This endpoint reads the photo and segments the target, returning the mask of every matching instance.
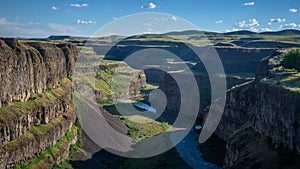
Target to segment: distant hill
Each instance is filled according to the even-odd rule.
[[[250,35],[257,34],[257,33],[245,30],[240,30],[242,31],[236,31],[232,32],[224,33],[224,35]]]
[[[53,40],[64,40],[70,38],[70,36],[68,35],[54,35],[50,36],[46,39]]]
[[[300,35],[300,31],[298,30],[291,29],[287,29],[285,30],[274,32],[263,32],[259,34],[266,35]]]
[[[212,34],[219,34],[221,33],[213,32],[206,31],[194,30],[188,30],[186,31],[175,31],[166,33],[163,35],[190,35],[205,34],[207,35]]]
[[[270,32],[261,32],[259,33],[246,30],[235,31],[233,32],[223,33],[211,32],[195,30],[179,31],[170,32],[163,34],[166,35],[192,35],[203,34],[203,33],[207,35],[213,35],[218,34],[229,35],[300,35],[300,31],[298,30],[291,29],[287,29],[285,30]]]

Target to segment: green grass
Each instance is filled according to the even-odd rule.
[[[90,76],[87,74],[83,74],[79,79],[84,81],[85,84],[91,86],[94,90],[99,91],[104,95],[104,97],[110,98],[113,95],[118,95],[122,93],[124,88],[126,87],[135,80],[132,75],[133,74],[137,72],[137,70],[133,69],[121,62],[109,61],[104,61],[100,63],[101,69],[96,72],[96,76]]]
[[[150,138],[154,136],[162,133],[167,131],[171,129],[171,126],[166,122],[158,122],[154,120],[150,119],[146,117],[137,115],[132,115],[134,116],[116,116],[121,119],[129,129],[128,134],[130,137],[137,141],[139,141],[146,138]]]
[[[33,95],[28,101],[24,102],[14,102],[4,107],[0,108],[0,126],[10,122],[13,120],[17,120],[20,116],[34,111],[36,109],[43,106],[46,107],[55,103],[58,101],[65,100],[65,96],[69,91],[70,93],[71,86],[71,82],[68,78],[64,78],[66,79],[61,80],[59,84],[56,89],[47,89],[42,93]]]
[[[278,70],[278,72],[274,77],[266,79],[264,79],[260,82],[266,83],[272,85],[277,85],[289,90],[294,93],[296,94],[300,94],[300,72],[297,68],[297,66],[300,70],[300,49],[293,49],[283,57],[280,64],[276,66],[276,70]]]
[[[82,132],[82,127],[78,119],[75,124],[75,125],[77,128],[77,140],[76,144],[70,146],[70,150],[69,157],[64,161],[60,164],[55,164],[53,168],[54,169],[72,169],[71,161],[72,161],[76,160],[76,156],[80,151],[81,153],[83,145]]]
[[[72,129],[67,132],[64,137],[63,137],[55,144],[47,148],[43,151],[37,155],[32,157],[28,160],[22,162],[11,167],[11,169],[26,169],[45,168],[51,168],[54,166],[56,157],[59,155],[60,151],[61,148],[65,148],[73,138],[73,134],[77,129],[77,127],[73,125]]]
[[[284,56],[280,64],[285,68],[290,69],[294,69],[298,71],[300,71],[300,49],[292,49],[291,51]]]
[[[141,92],[143,90],[151,90],[156,89],[160,86],[153,84],[148,83],[144,86],[139,88],[138,91]]]
[[[114,103],[115,102],[111,99],[107,98],[104,98],[100,100],[102,101],[97,104],[100,106],[100,107],[113,105]]]

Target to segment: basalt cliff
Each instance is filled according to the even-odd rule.
[[[49,168],[56,163],[59,163],[68,157],[70,144],[75,144],[77,137],[77,130],[74,124],[76,119],[76,115],[73,107],[70,101],[71,99],[72,84],[68,77],[72,75],[75,63],[75,59],[78,52],[75,46],[70,44],[60,44],[40,42],[21,42],[21,40],[10,38],[0,38],[0,97],[1,95],[0,110],[0,168],[7,168],[40,155],[37,159],[34,167],[41,168]]]
[[[291,75],[278,68],[280,60],[283,56],[283,53],[276,51],[269,57],[263,60],[257,70],[255,80],[234,87],[227,92],[227,101],[222,119],[215,133],[220,138],[226,141],[226,151],[223,168],[299,168],[300,142],[300,131],[299,127],[300,121],[300,96],[298,92],[293,90],[294,86],[293,82],[298,79],[293,79]]]

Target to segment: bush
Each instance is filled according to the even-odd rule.
[[[288,53],[288,54],[284,56],[283,61],[282,59],[281,64],[284,68],[291,69],[296,69],[294,70],[300,71],[300,49],[294,49],[292,50]]]

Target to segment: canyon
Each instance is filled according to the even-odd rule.
[[[288,52],[292,48],[300,47],[298,43],[282,41],[269,41],[264,37],[271,36],[281,40],[282,36],[267,35],[207,34],[213,43],[202,47],[202,43],[194,44],[202,39],[197,33],[179,32],[162,35],[143,35],[128,37],[120,41],[121,37],[116,36],[96,39],[78,38],[67,36],[57,36],[46,39],[32,39],[0,38],[0,153],[0,168],[49,168],[66,166],[83,168],[90,163],[93,167],[112,168],[121,168],[125,166],[132,168],[136,165],[143,166],[147,165],[151,168],[159,167],[176,168],[191,168],[180,155],[183,155],[174,148],[156,157],[145,159],[134,160],[113,155],[96,145],[82,129],[76,111],[87,111],[92,110],[73,101],[78,97],[74,91],[85,93],[91,92],[102,114],[111,127],[125,135],[130,135],[134,141],[138,142],[169,131],[179,112],[181,103],[179,87],[173,75],[190,82],[194,77],[199,87],[199,92],[201,96],[198,115],[196,121],[197,125],[204,125],[210,104],[219,100],[212,100],[210,92],[211,88],[209,76],[201,59],[208,57],[198,57],[190,46],[197,50],[213,48],[219,56],[225,72],[227,85],[227,98],[222,118],[213,136],[225,143],[224,150],[216,150],[216,153],[223,154],[220,161],[216,162],[206,155],[207,151],[199,149],[199,155],[205,159],[201,162],[201,166],[209,162],[216,164],[223,168],[295,168],[300,167],[298,161],[300,153],[300,135],[299,125],[300,97],[298,91],[298,72],[288,73],[280,68],[280,61]],[[149,126],[137,123],[130,122],[130,118],[115,111],[115,104],[129,104],[128,100],[150,105],[149,94],[153,90],[163,91],[167,99],[166,108],[161,116]],[[141,69],[139,65],[124,61],[125,58],[139,51],[148,50],[154,48],[164,50],[176,55],[180,60],[172,59],[169,54],[161,57],[154,53],[146,53],[145,57],[152,57],[160,62],[154,62]],[[188,137],[196,150],[194,136],[200,134],[193,130],[192,137]],[[300,37],[295,34],[295,40]],[[189,69],[193,74],[187,74]],[[172,160],[173,156],[177,161]]]

